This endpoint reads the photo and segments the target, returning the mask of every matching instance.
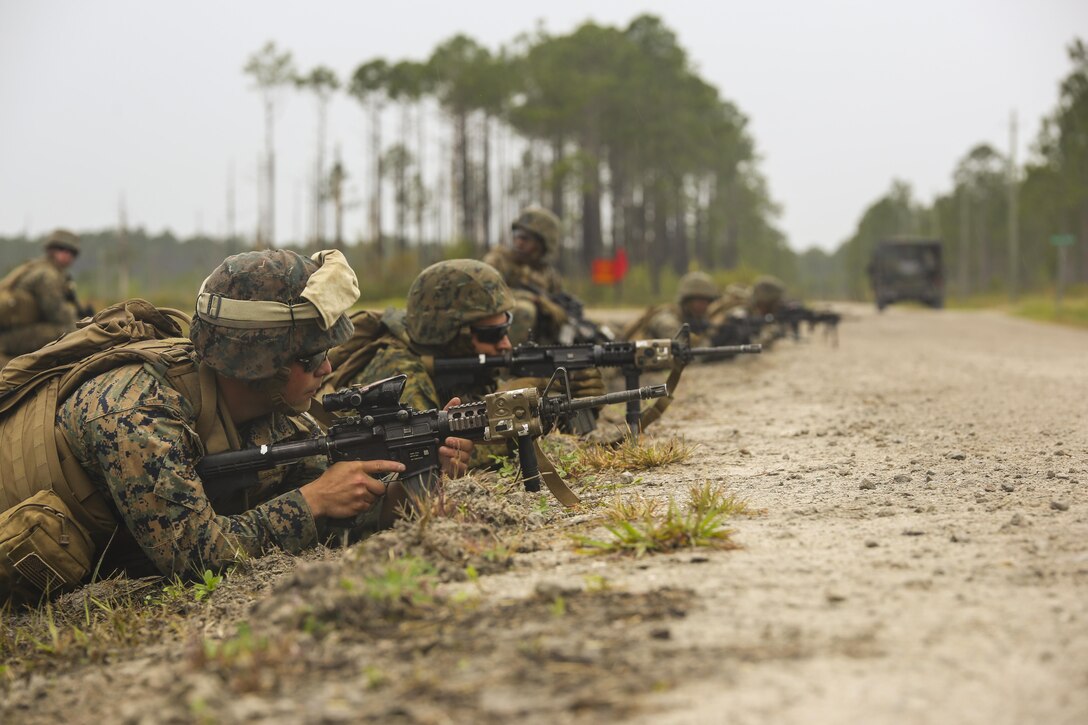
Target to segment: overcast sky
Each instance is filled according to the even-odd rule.
[[[1019,114],[1019,159],[1024,161],[1043,117],[1056,106],[1059,82],[1070,70],[1065,48],[1074,37],[1088,38],[1088,0],[982,0],[710,2],[706,0],[497,2],[401,0],[397,3],[246,0],[207,2],[0,0],[0,234],[42,233],[58,225],[87,230],[113,226],[122,195],[132,224],[182,234],[225,232],[228,169],[235,168],[238,229],[251,234],[256,220],[256,160],[263,141],[260,103],[240,68],[267,39],[292,52],[301,69],[326,64],[345,77],[365,59],[425,59],[436,45],[459,31],[494,50],[541,22],[552,33],[565,33],[587,20],[622,26],[642,12],[657,14],[675,32],[697,71],[748,116],[772,196],[783,208],[778,224],[796,250],[815,245],[832,249],[852,234],[861,213],[898,178],[909,182],[923,202],[949,189],[955,163],[979,141],[1008,149],[1010,112]],[[283,240],[303,227],[303,193],[313,159],[314,107],[310,99],[289,93],[278,119],[278,237]],[[330,109],[329,142],[341,144],[349,173],[362,178],[364,116],[356,102],[340,97]],[[347,219],[351,239],[365,224],[361,209]]]

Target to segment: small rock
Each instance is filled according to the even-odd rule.
[[[671,639],[671,631],[667,628],[656,628],[650,631],[650,636],[655,639],[664,640]]]
[[[969,542],[969,538],[961,534],[952,534],[949,540],[953,543],[965,543]]]
[[[907,536],[919,536],[924,535],[924,531],[912,529],[907,529],[902,532],[902,535]]]
[[[883,509],[878,511],[876,515],[878,517],[890,517],[895,515],[895,512],[888,509]]]
[[[690,558],[690,563],[705,563],[709,561],[709,557],[696,555]]]
[[[874,540],[865,540],[864,545],[868,548],[877,548],[880,544]]]
[[[1067,502],[1056,500],[1052,500],[1050,503],[1050,508],[1057,511],[1066,511],[1069,509],[1069,505]]]
[[[1046,473],[1046,478],[1051,479],[1055,478],[1055,471],[1049,469]]]
[[[1001,487],[1003,491],[1008,492],[1013,492],[1016,488],[1011,484],[1006,483],[1001,485]]]
[[[906,474],[898,474],[893,477],[893,481],[896,483],[908,483],[912,480],[910,475]]]
[[[965,460],[966,454],[962,452],[953,452],[948,454],[948,458],[954,460]]]
[[[846,597],[844,595],[837,593],[827,593],[826,596],[827,602],[833,604],[837,604],[842,602],[846,600]]]
[[[1023,518],[1021,514],[1017,513],[1010,518],[1009,523],[1014,526],[1019,526],[1023,524]]]
[[[635,480],[635,475],[629,471],[625,471],[621,473],[621,478],[626,484],[630,484]]]
[[[872,480],[868,479],[863,479],[859,486],[859,489],[864,490],[871,490],[876,488],[876,484]]]

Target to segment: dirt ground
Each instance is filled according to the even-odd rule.
[[[232,575],[203,602],[162,605],[174,624],[125,647],[10,668],[0,690],[2,722],[333,722],[928,723],[1086,723],[1088,713],[1088,333],[988,313],[892,308],[882,314],[851,306],[835,348],[818,335],[781,343],[762,356],[689,368],[673,405],[652,432],[657,439],[681,438],[697,447],[690,459],[636,474],[601,473],[582,483],[583,507],[569,512],[484,476],[449,487],[461,516],[405,526],[345,552],[322,550],[302,561],[271,555]],[[642,557],[579,554],[570,534],[601,535],[598,504],[619,497],[678,497],[702,481],[724,484],[754,510],[731,521],[738,550],[697,549]],[[86,601],[77,591],[57,606],[78,621]],[[149,585],[121,582],[146,598]]]

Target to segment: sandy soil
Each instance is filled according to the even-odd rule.
[[[517,490],[498,498],[492,482],[463,482],[449,491],[473,515],[385,533],[348,552],[320,551],[304,562],[273,555],[232,576],[206,603],[189,605],[182,628],[86,662],[63,662],[9,675],[0,691],[3,722],[242,722],[390,722],[875,723],[1086,723],[1088,713],[1088,333],[989,314],[893,308],[881,315],[857,306],[842,326],[838,348],[817,336],[780,343],[765,356],[689,368],[675,403],[653,432],[657,438],[680,437],[699,446],[693,458],[641,474],[602,474],[583,490],[587,506],[567,513]],[[697,550],[637,558],[580,555],[568,535],[596,530],[594,503],[616,495],[671,497],[706,479],[726,484],[759,511],[734,520],[736,551]],[[360,594],[360,587],[405,554],[430,563],[429,585],[391,599]],[[239,657],[201,642],[238,642],[241,621],[260,639]]]

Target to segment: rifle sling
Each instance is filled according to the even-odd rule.
[[[639,424],[640,430],[644,431],[647,427],[662,416],[671,403],[683,370],[685,366],[682,364],[675,364],[669,376],[666,381],[666,385],[668,390],[668,396],[656,399],[654,404],[641,413]]]
[[[567,486],[557,472],[554,466],[541,447],[538,438],[532,440],[538,461],[539,475],[549,490],[562,505],[569,508],[580,502],[580,498]]]

